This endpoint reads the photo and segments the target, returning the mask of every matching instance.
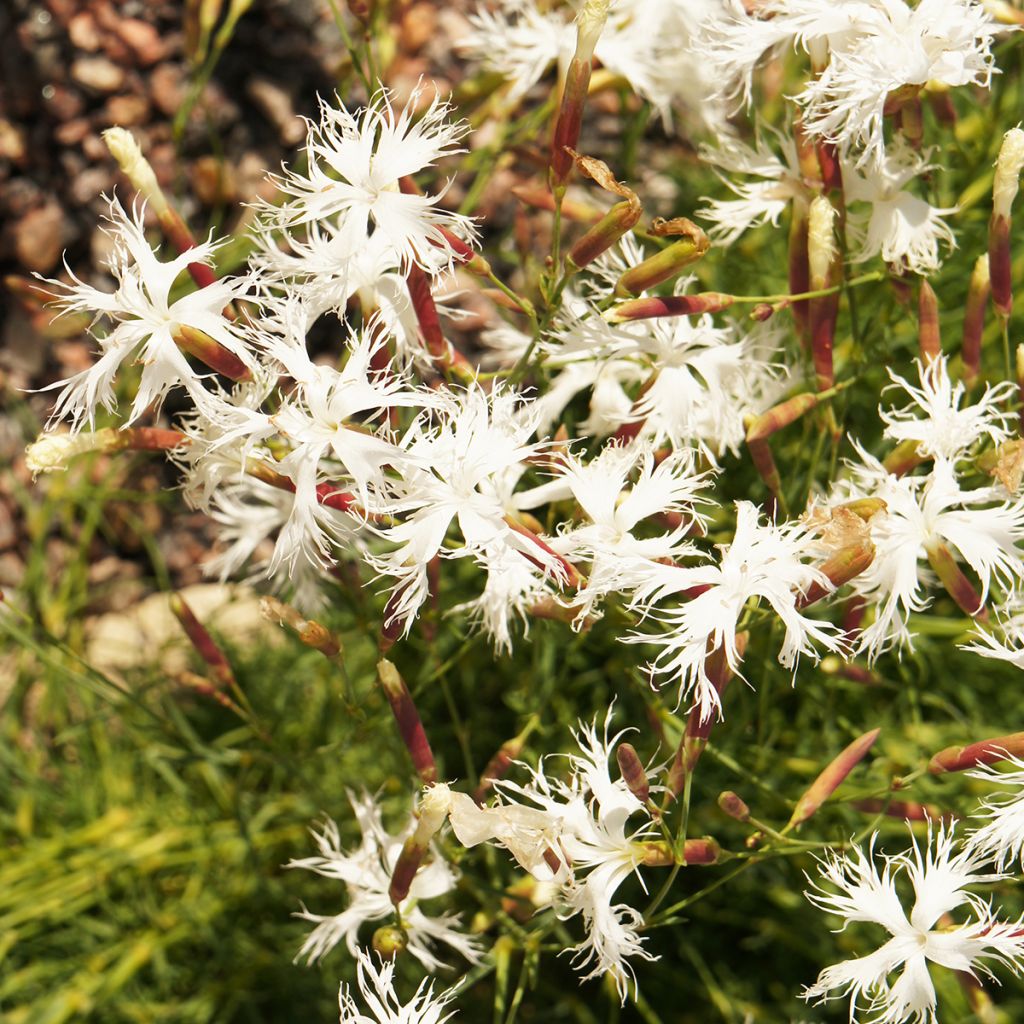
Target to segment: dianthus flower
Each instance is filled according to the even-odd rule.
[[[804,999],[820,1001],[849,995],[851,1022],[860,1011],[871,1024],[936,1024],[936,992],[929,973],[928,963],[974,975],[980,972],[992,976],[986,961],[1003,964],[1018,974],[1024,962],[1024,922],[998,920],[989,903],[966,887],[997,881],[1006,876],[982,871],[987,858],[971,847],[955,853],[954,829],[929,826],[924,850],[912,834],[910,851],[892,856],[883,855],[879,871],[873,838],[866,854],[860,846],[842,854],[830,854],[821,861],[821,876],[838,894],[816,883],[807,896],[813,904],[850,922],[866,922],[883,927],[891,937],[873,953],[826,968],[804,993]],[[904,878],[913,886],[914,902],[908,917],[903,908],[896,886]],[[966,905],[968,920],[954,924],[949,915]]]
[[[432,983],[422,982],[410,1001],[402,1004],[394,988],[394,962],[381,959],[375,964],[370,955],[360,949],[353,954],[357,957],[357,983],[362,999],[372,1016],[364,1014],[347,985],[341,984],[339,994],[340,1024],[442,1024],[454,1016],[454,1012],[445,1012],[452,998],[451,991],[443,991],[435,996]]]

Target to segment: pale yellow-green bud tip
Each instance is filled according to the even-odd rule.
[[[997,160],[993,188],[993,213],[999,217],[1009,217],[1012,204],[1018,191],[1020,174],[1024,164],[1024,131],[1019,126],[1008,131],[1004,136]]]
[[[817,196],[811,201],[808,217],[808,259],[812,287],[823,287],[827,280],[829,269],[836,253],[834,231],[835,209],[825,196]]]
[[[110,430],[102,430],[97,432],[76,434],[60,433],[43,434],[26,448],[25,457],[27,467],[34,476],[66,469],[70,459],[79,454],[100,449],[105,445]]]
[[[151,166],[144,156],[136,140],[129,130],[119,127],[112,127],[102,133],[108,148],[123,172],[138,192],[147,199],[157,214],[163,213],[167,208],[167,203]]]
[[[606,22],[610,6],[610,0],[588,0],[579,11],[576,19],[577,27],[577,42],[575,54],[575,58],[582,61],[588,61],[592,59],[595,47]]]

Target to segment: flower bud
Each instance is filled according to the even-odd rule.
[[[231,352],[203,330],[184,324],[175,324],[170,327],[171,337],[182,351],[191,354],[211,368],[234,381],[251,381],[251,371],[238,356]]]
[[[429,784],[435,782],[437,777],[436,764],[419,715],[412,697],[402,677],[395,666],[388,659],[381,659],[377,666],[378,678],[387,698],[396,721],[400,735],[410,754],[415,770],[423,782]]]
[[[920,283],[918,307],[919,335],[919,351],[923,369],[927,368],[936,359],[940,357],[942,353],[936,294],[928,282],[923,277]]]
[[[825,196],[817,196],[810,204],[808,224],[808,259],[811,291],[819,291],[831,287],[831,269],[837,254],[834,231],[835,209]],[[811,348],[816,374],[818,390],[826,390],[832,387],[834,382],[833,355],[833,342],[839,296],[832,294],[810,299]]]
[[[577,40],[576,49],[567,71],[559,111],[553,132],[550,171],[552,185],[557,189],[563,189],[573,167],[573,157],[567,152],[578,145],[582,121],[582,115],[588,92],[592,68],[593,52],[607,19],[611,0],[586,0],[577,17]]]
[[[965,747],[955,746],[945,748],[930,759],[928,769],[932,774],[961,771],[966,769],[994,763],[1012,757],[1024,757],[1024,731],[976,742]]]
[[[981,373],[981,350],[985,319],[985,309],[991,291],[989,269],[989,258],[987,254],[977,258],[970,278],[964,314],[962,344],[962,354],[964,379],[968,385],[972,384]]]
[[[371,942],[373,950],[384,960],[394,960],[408,948],[408,933],[402,928],[395,925],[383,925],[374,932]]]
[[[934,541],[924,546],[931,566],[949,594],[965,614],[976,618],[985,616],[984,603],[973,585],[963,572],[946,544],[941,541]]]
[[[478,804],[482,803],[493,783],[504,776],[510,766],[520,754],[529,735],[539,723],[538,715],[533,715],[524,728],[518,735],[502,744],[499,749],[490,760],[481,775],[479,784],[474,794],[474,799]]]
[[[1009,317],[1012,306],[1012,295],[1010,239],[1010,217],[1012,205],[1019,187],[1019,177],[1024,164],[1024,132],[1018,126],[1005,134],[997,160],[993,188],[993,209],[989,224],[989,262],[993,303],[1001,316]]]
[[[616,750],[616,758],[622,777],[630,791],[642,804],[646,805],[650,798],[650,787],[646,772],[634,747],[628,743],[621,743]]]
[[[888,472],[898,477],[905,475],[910,472],[924,461],[925,457],[920,453],[918,441],[912,439],[908,439],[899,443],[883,460],[883,466]]]
[[[307,619],[293,607],[269,595],[265,595],[260,598],[259,609],[261,615],[264,619],[289,627],[303,644],[317,650],[326,657],[333,660],[342,653],[342,646],[338,637],[320,623]]]
[[[720,809],[730,817],[741,822],[747,822],[750,818],[750,810],[748,806],[734,791],[723,791],[719,796],[717,801]]]
[[[637,266],[629,269],[621,276],[615,286],[615,296],[620,297],[638,294],[678,275],[685,267],[702,258],[709,248],[710,241],[702,229],[685,218],[675,218],[672,224],[672,233],[682,236],[659,252],[646,259]],[[665,234],[664,230],[655,233]]]
[[[1024,165],[1024,131],[1018,126],[1005,133],[997,159],[993,187],[993,216],[1009,218],[1012,205],[1019,188],[1019,178]]]
[[[88,452],[109,450],[108,446],[116,433],[110,428],[105,428],[95,432],[65,433],[44,433],[34,442],[27,446],[25,453],[26,466],[32,473],[34,477],[41,473],[47,473],[66,469],[69,461],[76,456]]]
[[[157,216],[167,211],[169,206],[151,165],[145,158],[139,145],[132,133],[123,127],[111,127],[101,133],[109,151],[133,187],[147,202]]]
[[[415,829],[405,842],[393,870],[388,896],[396,908],[406,897],[433,838],[442,826],[452,806],[452,794],[447,784],[436,783],[425,790],[418,811],[419,817]]]
[[[235,685],[235,678],[227,658],[203,624],[198,619],[180,592],[171,595],[169,601],[171,611],[178,620],[197,653],[209,667],[220,685],[225,688]]]
[[[835,791],[852,771],[865,757],[877,739],[881,729],[877,728],[862,735],[849,744],[819,775],[798,801],[786,828],[797,827],[807,821]]]
[[[607,322],[614,324],[635,320],[655,318],[720,312],[730,307],[736,301],[734,296],[717,292],[706,292],[694,294],[644,298],[626,301],[606,311],[602,315]]]

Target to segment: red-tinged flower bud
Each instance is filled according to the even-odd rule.
[[[718,863],[722,855],[721,847],[715,839],[709,836],[700,838],[688,839],[684,842],[683,861],[686,866],[706,866]]]
[[[819,775],[798,801],[788,824],[787,828],[797,827],[807,821],[835,791],[858,764],[862,761],[876,741],[881,730],[876,728],[852,741]]]
[[[825,196],[817,196],[810,204],[808,224],[808,257],[811,291],[819,291],[831,287],[832,268],[837,256],[834,225],[836,214],[835,209]],[[832,294],[810,299],[810,322],[812,355],[816,373],[818,390],[828,390],[834,385],[833,344],[838,305],[838,295]]]
[[[703,866],[712,865],[718,862],[722,854],[721,848],[715,839],[706,835],[705,837],[686,840],[680,860],[676,860],[668,843],[663,841],[658,841],[639,844],[642,849],[641,865],[648,867],[670,867],[679,864],[685,866]]]
[[[144,451],[169,451],[189,445],[190,439],[180,432],[164,428],[146,427],[130,427],[118,429],[105,428],[95,431],[82,431],[76,434],[64,433],[45,433],[26,448],[25,456],[26,466],[34,475],[66,469],[69,460],[78,455],[90,452],[112,453],[125,450]]]
[[[993,188],[993,210],[989,225],[989,261],[993,304],[1001,316],[1009,317],[1012,307],[1011,254],[1010,249],[1011,209],[1019,187],[1019,177],[1024,164],[1024,130],[1015,127],[1005,134],[997,160]]]
[[[1005,760],[1009,756],[1020,758],[1024,755],[1024,731],[995,737],[964,746],[952,746],[944,749],[931,758],[928,767],[929,773],[936,774],[960,771]]]
[[[417,872],[424,859],[434,835],[440,830],[451,808],[452,799],[449,787],[443,783],[436,783],[425,790],[418,811],[419,816],[415,829],[405,842],[393,870],[389,890],[389,898],[396,908],[406,897]]]
[[[124,174],[139,194],[144,198],[155,215],[166,239],[179,253],[185,253],[196,246],[196,240],[181,217],[168,202],[158,182],[152,167],[143,155],[139,145],[130,131],[120,127],[113,127],[103,132],[104,141]],[[199,287],[205,287],[217,280],[217,276],[212,268],[203,263],[197,262],[188,264],[189,273]]]
[[[551,192],[542,185],[527,185],[513,187],[510,191],[514,196],[526,205],[553,212],[556,204]],[[604,214],[602,210],[589,204],[568,198],[564,198],[561,205],[562,218],[581,223],[594,223],[600,220]]]
[[[419,715],[412,697],[402,677],[395,666],[386,659],[381,659],[377,666],[378,678],[387,698],[397,724],[400,735],[411,757],[415,770],[423,782],[429,784],[437,780],[436,764]]]
[[[765,322],[771,318],[777,311],[777,307],[767,303],[758,303],[753,308],[750,314],[750,318],[757,322]]]
[[[926,456],[922,455],[919,450],[918,442],[911,439],[901,442],[883,460],[883,467],[890,473],[898,477],[905,475],[926,460]]]
[[[226,688],[235,685],[235,678],[228,659],[205,627],[198,619],[181,594],[173,593],[169,600],[170,608],[182,627],[196,651],[202,659],[209,667],[220,685]]]
[[[342,654],[342,644],[338,637],[320,623],[306,618],[294,608],[271,596],[267,595],[260,598],[259,609],[262,617],[269,621],[276,622],[291,629],[303,644],[316,650],[332,661]]]
[[[804,199],[798,199],[793,202],[788,241],[788,280],[790,294],[803,294],[810,291],[810,271],[808,259],[808,205]],[[804,349],[809,351],[810,341],[809,300],[798,300],[790,304],[798,336]]]
[[[474,381],[476,376],[466,357],[445,339],[431,289],[430,277],[416,264],[410,264],[406,276],[407,286],[422,340],[428,351],[440,368],[451,371],[465,381]]]
[[[693,772],[705,748],[715,719],[711,714],[702,719],[699,708],[693,708],[689,714],[686,729],[678,745],[666,782],[669,792],[676,798],[683,790],[686,777]],[[734,676],[734,672],[728,661],[724,647],[719,647],[708,655],[705,667],[708,678],[721,700],[728,684]],[[743,661],[750,633],[744,631],[736,635],[735,647],[737,659]]]
[[[778,500],[782,489],[781,478],[767,439],[755,439],[746,443],[755,467],[774,499]]]
[[[751,419],[747,424],[746,442],[765,440],[779,430],[791,424],[807,412],[816,407],[822,399],[820,393],[802,393],[775,406],[764,413]]]
[[[929,562],[948,593],[966,615],[976,618],[985,616],[984,602],[971,582],[963,572],[946,544],[940,541],[934,541],[925,545]]]
[[[616,756],[621,775],[631,793],[643,804],[647,804],[650,798],[650,787],[646,772],[634,747],[628,743],[622,743],[617,747]]]
[[[747,822],[750,818],[750,810],[747,804],[733,791],[723,791],[719,796],[717,802],[721,810],[730,817],[741,822]]]
[[[402,928],[395,925],[384,925],[377,929],[372,936],[371,945],[374,950],[382,960],[395,961],[400,954],[404,953],[408,946],[408,933]]]
[[[614,205],[605,216],[586,232],[571,248],[567,257],[567,270],[571,273],[580,270],[606,251],[636,225],[640,218],[642,211],[639,200],[634,198]]]
[[[804,609],[832,593],[868,569],[875,558],[875,547],[868,539],[842,548],[831,555],[818,567],[830,581],[831,587],[813,581],[805,593],[797,600],[797,608]]]
[[[957,113],[951,98],[949,88],[935,88],[929,87],[927,97],[934,116],[939,123],[948,128],[955,128],[957,121]]]
[[[919,351],[922,364],[925,368],[941,356],[942,352],[938,313],[937,296],[926,279],[920,281],[918,308],[919,318]]]
[[[886,801],[875,798],[850,802],[851,806],[862,812],[875,815],[880,814],[906,821],[926,821],[937,822],[948,816],[944,814],[937,806],[915,802],[903,801]]]
[[[687,266],[701,259],[709,249],[710,241],[702,229],[685,218],[676,218],[670,222],[666,222],[656,234],[664,235],[670,230],[672,234],[681,236],[665,248],[624,273],[616,283],[614,293],[618,297],[638,294],[675,277]]]
[[[680,295],[637,299],[624,302],[606,311],[603,315],[604,319],[613,324],[634,320],[721,312],[731,306],[735,301],[735,296],[716,292],[706,292],[689,295]]]
[[[969,386],[979,377],[981,370],[981,350],[985,321],[985,310],[991,289],[989,270],[989,259],[987,254],[978,258],[971,275],[966,301],[963,325],[962,348],[963,372],[965,381]]]
[[[823,191],[827,194],[835,195],[840,203],[842,202],[843,188],[842,167],[837,144],[818,138],[815,142],[815,151],[820,172]]]
[[[865,686],[878,686],[882,684],[883,680],[878,674],[865,666],[847,663],[834,656],[828,656],[821,661],[820,668],[821,672],[827,676],[840,677]]]
[[[539,716],[533,715],[522,731],[515,737],[505,742],[491,758],[481,775],[479,784],[474,794],[474,799],[478,804],[482,804],[488,792],[495,781],[504,777],[510,766],[520,754],[530,734],[539,722]]]
[[[170,329],[171,336],[175,343],[183,351],[192,355],[214,370],[235,381],[247,381],[251,379],[251,373],[239,357],[225,348],[206,332],[185,324],[175,324]]]
[[[556,188],[563,188],[573,167],[573,160],[566,150],[577,147],[581,128],[583,111],[589,89],[594,49],[606,22],[610,5],[609,0],[587,0],[576,17],[577,35],[575,51],[567,72],[559,110],[553,134],[550,167],[552,185]]]

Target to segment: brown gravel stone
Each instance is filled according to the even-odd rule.
[[[71,77],[81,86],[95,93],[104,94],[116,92],[125,84],[125,73],[123,68],[104,57],[80,57],[71,64]]]
[[[116,29],[117,37],[127,45],[139,66],[147,67],[162,59],[166,54],[166,45],[156,28],[148,22],[134,18],[127,18],[118,20]]]
[[[14,250],[17,258],[26,268],[42,273],[49,272],[57,265],[63,248],[63,228],[65,215],[60,205],[53,200],[49,200],[41,206],[25,214],[14,226]]]
[[[136,94],[128,94],[110,97],[103,110],[103,119],[110,125],[115,125],[125,127],[132,127],[144,124],[149,116],[151,108],[146,97]]]

